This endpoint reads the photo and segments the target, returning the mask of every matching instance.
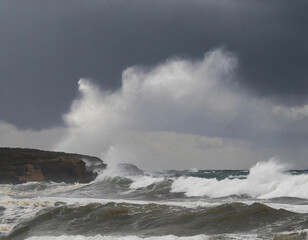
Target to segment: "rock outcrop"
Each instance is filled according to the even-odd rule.
[[[100,166],[100,168],[104,168],[107,166],[99,158],[85,155],[45,151],[33,149],[11,148],[0,148],[0,184],[6,183],[11,184],[17,184],[32,181],[47,181],[71,183],[77,182],[84,183],[92,181],[96,177],[96,173],[89,170],[87,167],[85,162]]]

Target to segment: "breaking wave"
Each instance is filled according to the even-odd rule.
[[[265,199],[280,197],[287,197],[308,198],[308,193],[306,190],[308,187],[308,175],[306,174],[295,175],[286,171],[286,166],[280,163],[276,159],[272,159],[267,162],[260,162],[251,168],[247,177],[244,179],[232,178],[234,179],[227,178],[220,180],[213,178],[208,179],[204,178],[191,177],[181,176],[172,183],[172,192],[183,192],[187,196],[205,196],[217,198],[218,197],[224,197],[232,195],[247,195],[254,198],[267,198]]]
[[[183,194],[187,197],[204,197],[217,198],[226,197],[234,195],[239,196],[247,196],[252,198],[267,199],[282,197],[291,197],[308,199],[308,193],[306,190],[308,187],[308,176],[307,171],[288,171],[286,165],[281,163],[276,159],[270,159],[269,161],[258,163],[247,171],[240,170],[192,171],[171,171],[159,172],[134,176],[121,176],[121,172],[117,175],[115,171],[112,175],[101,174],[95,182],[98,185],[105,185],[108,183],[113,183],[122,186],[122,190],[130,191],[130,193],[136,193],[145,190],[145,194],[150,192],[155,195],[155,191],[159,192],[163,189],[166,194]]]
[[[114,169],[101,173],[95,181],[87,184],[40,183],[36,182],[16,185],[0,185],[1,206],[0,211],[0,239],[10,240],[35,239],[114,239],[141,239],[191,239],[206,239],[215,236],[219,239],[257,239],[261,233],[261,239],[271,239],[274,233],[301,231],[308,229],[308,195],[306,190],[308,186],[308,175],[306,170],[287,170],[287,166],[274,159],[264,162],[260,162],[248,170],[231,170],[143,171],[134,166],[122,164],[121,171]],[[252,233],[258,232],[258,236]]]

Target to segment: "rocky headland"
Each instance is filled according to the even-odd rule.
[[[91,166],[87,167],[86,164],[91,165],[92,164],[98,166],[102,169],[107,167],[102,160],[96,157],[84,155],[60,152],[45,151],[34,149],[12,148],[0,148],[0,184],[18,184],[33,181],[46,181],[72,183],[76,182],[83,183],[89,182],[95,179],[97,173],[93,172]]]

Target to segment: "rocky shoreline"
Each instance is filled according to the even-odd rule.
[[[33,181],[46,181],[72,183],[78,182],[81,183],[86,183],[94,180],[98,173],[96,173],[86,166],[86,162],[91,164],[98,165],[102,168],[106,168],[106,164],[104,164],[102,160],[96,157],[78,154],[46,151],[34,149],[12,148],[0,148],[0,184],[18,184]]]

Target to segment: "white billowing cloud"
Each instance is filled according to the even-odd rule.
[[[68,133],[54,149],[105,156],[105,160],[136,163],[140,166],[146,168],[234,168],[249,167],[252,163],[279,153],[279,149],[262,149],[263,140],[272,143],[280,132],[293,130],[304,131],[307,127],[301,123],[296,127],[291,127],[299,122],[298,115],[306,117],[306,109],[296,109],[294,114],[290,117],[286,112],[285,108],[275,106],[270,102],[250,96],[237,85],[235,72],[237,61],[233,55],[220,49],[206,53],[202,60],[196,61],[177,59],[171,59],[149,70],[138,67],[131,67],[125,70],[122,75],[122,88],[112,93],[101,90],[92,84],[89,80],[81,79],[78,84],[81,97],[73,102],[70,112],[64,116],[68,129]],[[259,142],[258,148],[254,146],[254,142]]]

